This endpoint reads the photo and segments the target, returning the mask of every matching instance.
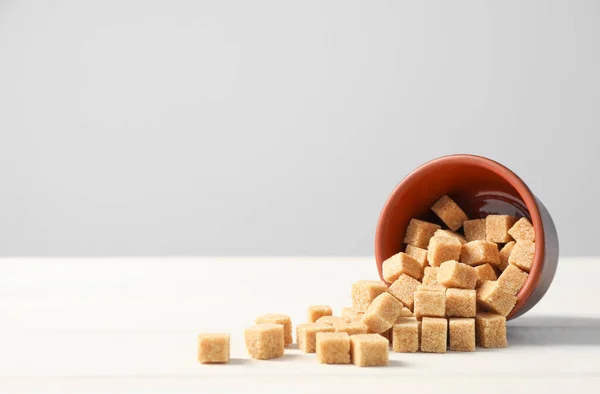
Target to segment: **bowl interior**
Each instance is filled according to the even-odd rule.
[[[411,218],[416,218],[443,225],[430,208],[435,201],[445,194],[449,195],[465,212],[470,219],[481,218],[489,214],[507,214],[531,219],[526,205],[519,193],[501,174],[489,168],[462,161],[451,161],[442,165],[424,165],[406,177],[389,198],[379,223],[376,256],[377,261],[382,261],[404,249],[403,241],[405,230]],[[381,263],[377,264],[381,274]]]

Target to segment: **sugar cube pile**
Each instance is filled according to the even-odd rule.
[[[351,285],[351,305],[342,309],[338,317],[329,305],[312,305],[307,307],[307,322],[296,325],[297,348],[304,353],[315,353],[317,362],[323,364],[353,364],[360,367],[387,366],[390,350],[400,353],[444,353],[448,351],[473,352],[477,346],[487,348],[502,348],[507,346],[506,318],[515,306],[518,294],[526,284],[535,256],[535,232],[530,220],[506,215],[489,215],[483,218],[470,219],[454,200],[446,195],[437,200],[430,208],[445,226],[415,218],[411,219],[405,231],[404,248],[382,262],[382,276],[385,281],[371,280],[359,280]],[[257,317],[254,325],[247,328],[244,333],[246,348],[250,357],[261,360],[279,358],[293,342],[292,322],[289,316],[282,314],[266,314]],[[198,360],[202,363],[227,363],[229,359],[229,334],[200,334],[198,338]]]

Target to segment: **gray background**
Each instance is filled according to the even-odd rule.
[[[521,175],[554,216],[561,237],[562,255],[598,255],[598,183],[600,131],[600,2],[588,1],[275,1],[114,1],[88,2],[68,1],[0,1],[0,255],[372,255],[375,224],[388,194],[407,172],[425,161],[447,153],[479,153],[501,161]]]

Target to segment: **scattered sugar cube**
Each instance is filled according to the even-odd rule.
[[[394,352],[409,353],[417,352],[419,348],[419,333],[417,320],[413,317],[409,318],[399,318],[393,326],[392,339],[392,348]]]
[[[509,264],[508,262],[510,254],[515,245],[515,241],[513,241],[506,243],[502,248],[499,253],[500,261],[500,265],[499,263],[498,267],[502,272],[506,269]]]
[[[455,351],[471,352],[475,351],[476,340],[475,329],[475,318],[450,318],[448,323],[449,325],[449,346],[450,350]]]
[[[521,270],[516,266],[511,264],[504,270],[500,276],[497,281],[498,285],[515,295],[519,292],[525,283],[528,277],[527,273]]]
[[[424,271],[423,282],[424,285],[439,285],[439,283],[437,280],[437,275],[439,271],[439,267],[425,267]]]
[[[230,334],[222,334],[216,333],[214,334],[202,334],[198,335],[198,361],[201,363],[225,363],[229,362],[230,354]]]
[[[258,324],[279,324],[283,325],[284,331],[284,345],[287,346],[293,343],[292,328],[292,323],[290,317],[286,315],[282,314],[266,314],[256,318],[255,323]]]
[[[498,266],[500,262],[499,252],[497,244],[493,242],[477,240],[475,241],[468,242],[462,246],[460,261],[463,263],[471,266],[475,266],[487,263],[493,266]]]
[[[344,324],[338,324],[334,326],[335,332],[344,332],[350,335],[363,334],[368,333],[368,327],[364,324],[360,322],[351,322]]]
[[[400,277],[392,284],[388,290],[388,292],[399,300],[408,308],[412,311],[414,304],[414,298],[413,294],[421,283],[417,280],[407,275],[400,275]]]
[[[360,280],[352,284],[352,308],[357,312],[365,312],[372,301],[379,295],[387,291],[387,287],[384,282],[371,280]]]
[[[421,340],[420,347],[422,352],[437,353],[445,353],[447,349],[447,320],[444,318],[424,317],[421,322]]]
[[[334,327],[326,324],[314,323],[308,323],[304,324],[300,324],[296,326],[297,340],[298,348],[306,353],[316,353],[316,334],[320,332],[335,332]]]
[[[401,313],[403,306],[402,302],[387,292],[379,295],[369,306],[363,317],[362,322],[364,324],[374,333],[381,333],[391,328],[394,323]]]
[[[428,248],[427,259],[430,265],[434,267],[438,267],[444,262],[450,260],[459,260],[461,253],[462,245],[458,239],[449,237],[436,237],[431,238]]]
[[[350,322],[362,322],[362,319],[364,315],[364,312],[357,312],[356,315],[350,317],[349,316]]]
[[[446,287],[469,289],[473,289],[476,287],[477,279],[477,271],[471,266],[453,260],[442,263],[438,272],[437,279],[439,283]]]
[[[476,314],[476,290],[450,288],[446,290],[446,316],[461,317],[474,317]]]
[[[439,292],[445,292],[446,288],[440,284],[434,285],[430,285],[422,284],[417,287],[417,291]]]
[[[350,364],[350,336],[345,332],[318,332],[316,335],[316,353],[317,361],[322,364]]]
[[[435,231],[441,228],[441,226],[431,223],[423,221],[416,219],[411,219],[407,228],[404,240],[404,243],[419,247],[419,248],[426,249]]]
[[[516,266],[525,272],[529,272],[533,263],[534,256],[535,252],[535,243],[527,241],[517,241],[512,250],[509,256],[509,263]]]
[[[419,321],[413,316],[408,316],[404,317],[398,317],[395,322],[394,324],[400,324],[409,321]]]
[[[402,274],[408,275],[418,280],[422,275],[422,267],[416,260],[405,253],[400,252],[385,260],[382,265],[383,276],[386,281],[392,283]]]
[[[403,307],[400,313],[399,318],[399,319],[405,317],[412,317],[413,315],[413,314],[410,309],[406,308],[408,307]]]
[[[316,323],[324,324],[328,324],[329,325],[334,326],[337,324],[343,324],[351,322],[351,319],[347,317],[333,316],[323,316],[318,319],[317,319]]]
[[[461,228],[463,224],[468,218],[464,211],[449,197],[445,195],[435,202],[431,208],[431,209],[453,232]]]
[[[246,347],[249,355],[253,358],[263,360],[281,357],[284,353],[284,330],[283,325],[277,324],[259,324],[247,328],[244,333]]]
[[[312,305],[308,307],[308,321],[309,323],[313,323],[317,321],[320,317],[327,316],[331,316],[332,314],[332,309],[330,306],[324,305]]]
[[[351,359],[354,364],[361,367],[380,366],[384,366],[388,365],[389,340],[378,334],[359,334],[350,337],[351,349]]]
[[[423,317],[444,317],[446,310],[446,299],[445,292],[441,291],[431,291],[419,290],[414,293],[414,313],[417,319],[421,319]]]
[[[342,317],[351,317],[355,316],[357,312],[351,307],[343,307],[341,313]]]
[[[526,241],[535,242],[535,233],[534,228],[530,221],[526,218],[520,218],[507,232],[517,241]]]
[[[486,219],[475,219],[473,220],[467,220],[463,223],[465,236],[466,241],[469,242],[477,240],[486,240]]]
[[[491,242],[500,243],[504,243],[512,241],[512,238],[508,232],[511,227],[515,224],[516,218],[512,216],[506,215],[488,215],[486,218],[486,240]]]
[[[500,315],[487,313],[478,313],[475,319],[476,325],[476,334],[477,344],[482,347],[489,348],[503,348],[507,346],[506,325],[506,318]]]
[[[428,267],[427,256],[427,250],[411,245],[407,245],[405,251],[405,253],[413,258],[419,263],[423,270],[427,265]]]
[[[497,279],[497,276],[495,271],[493,267],[489,264],[481,264],[483,265],[476,266],[475,269],[477,273],[477,282],[476,287],[479,287],[483,281],[490,280],[488,281],[493,281]]]
[[[342,317],[346,318],[352,323],[358,322],[359,324],[362,320],[362,317],[364,313],[365,312],[358,312],[353,309],[353,308],[349,307],[345,307],[343,308],[342,309]]]
[[[515,295],[498,285],[498,281],[485,281],[477,290],[477,300],[479,304],[490,310],[503,316],[507,316],[516,304],[517,299]]]

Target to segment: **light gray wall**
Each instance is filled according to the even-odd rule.
[[[380,210],[390,191],[407,172],[429,159],[449,153],[470,152],[500,160],[520,174],[553,214],[560,234],[563,255],[598,255],[600,140],[600,2],[590,1],[278,1],[31,1],[0,1],[0,255],[367,255],[373,252],[374,229]]]

